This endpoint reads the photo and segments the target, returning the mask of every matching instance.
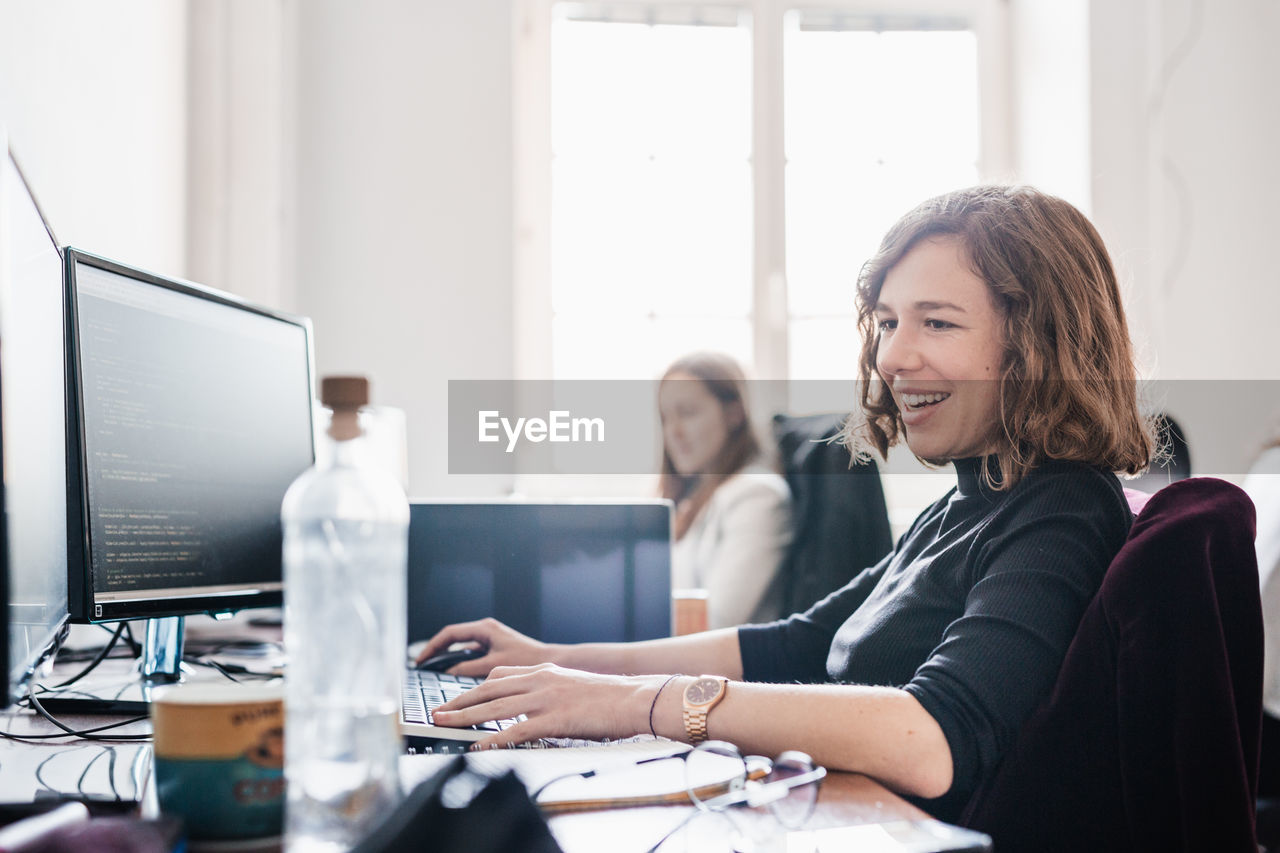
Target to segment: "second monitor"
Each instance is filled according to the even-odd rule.
[[[671,504],[666,500],[634,502],[414,502],[411,506],[409,546],[408,621],[410,640],[426,640],[447,624],[492,616],[522,632],[546,642],[625,641],[665,637],[671,634]]]

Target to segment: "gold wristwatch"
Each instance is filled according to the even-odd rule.
[[[710,710],[723,700],[726,694],[728,679],[718,676],[702,675],[686,688],[683,695],[683,719],[686,732],[692,744],[696,745],[707,740],[707,718]]]

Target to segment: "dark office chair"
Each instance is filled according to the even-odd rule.
[[[893,546],[886,504],[877,466],[872,462],[850,466],[849,449],[830,440],[838,436],[846,415],[834,414],[792,416],[779,414],[773,417],[773,431],[785,477],[792,492],[795,536],[781,570],[784,581],[783,613],[800,612],[852,579],[858,572],[878,562]]]
[[[1257,830],[1259,844],[1268,851],[1280,851],[1280,720],[1272,716],[1264,710],[1261,735],[1257,811]]]
[[[961,822],[991,835],[999,851],[1215,850],[1257,852],[1254,806],[1257,786],[1263,645],[1261,610],[1254,543],[1254,507],[1241,489],[1217,479],[1195,478],[1173,483],[1151,497],[1136,519],[1127,542],[1112,563],[1069,648],[1053,692],[1028,721],[993,777],[971,798]]]

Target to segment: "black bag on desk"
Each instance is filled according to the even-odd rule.
[[[541,813],[530,799],[524,784],[511,771],[494,779],[469,770],[465,755],[459,755],[434,776],[418,785],[385,821],[354,849],[353,853],[406,853],[422,851],[481,853],[561,853]]]

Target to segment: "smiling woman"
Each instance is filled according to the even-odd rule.
[[[482,641],[489,654],[454,669],[460,674],[491,674],[485,683],[442,707],[436,717],[447,726],[526,715],[528,719],[481,743],[488,746],[549,736],[618,737],[647,731],[696,743],[710,736],[762,754],[800,748],[828,766],[867,774],[918,798],[934,816],[955,820],[975,788],[992,774],[1034,708],[1049,692],[1082,614],[1126,536],[1132,519],[1115,472],[1141,471],[1153,447],[1150,429],[1138,412],[1131,346],[1112,265],[1093,226],[1068,203],[1026,187],[976,187],[927,200],[894,225],[859,279],[859,313],[866,335],[862,358],[864,430],[847,435],[856,446],[885,452],[901,438],[922,459],[955,466],[957,487],[922,513],[886,558],[808,609],[779,621],[643,643],[560,646],[538,643],[491,620],[448,627],[429,642],[424,656],[457,641]]]

